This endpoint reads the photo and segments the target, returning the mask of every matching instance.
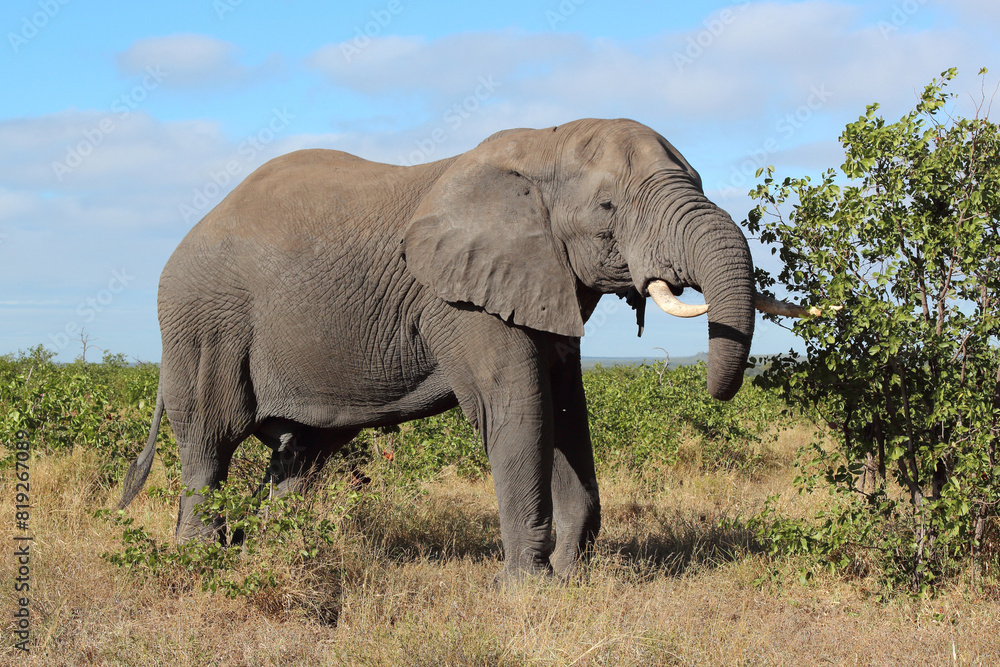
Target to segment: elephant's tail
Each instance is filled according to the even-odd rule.
[[[164,408],[162,388],[158,388],[155,411],[146,445],[136,460],[131,462],[122,485],[123,489],[122,497],[118,504],[116,509],[125,509],[143,487],[151,469],[156,449],[156,440]]]

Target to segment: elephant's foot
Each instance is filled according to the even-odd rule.
[[[225,543],[225,524],[221,521],[217,523],[202,524],[196,520],[194,523],[190,522],[179,523],[176,532],[176,542],[178,545],[193,541],[209,542],[214,541]]]
[[[508,562],[501,571],[494,577],[493,584],[495,588],[502,589],[521,586],[531,581],[544,582],[552,580],[553,571],[550,563],[533,563],[529,568],[523,564],[512,564]]]
[[[550,562],[555,575],[564,580],[569,580],[579,576],[583,570],[584,566],[591,556],[594,542],[591,536],[560,540],[557,532],[556,545],[550,557]]]
[[[226,522],[220,515],[209,521],[203,521],[201,516],[193,506],[186,506],[182,496],[175,533],[175,540],[178,545],[193,541],[201,541],[206,542],[217,541],[225,544],[226,528]]]
[[[555,546],[550,557],[550,562],[555,574],[564,580],[568,580],[576,577],[581,573],[593,554],[593,550],[596,539],[599,522],[599,518],[593,521],[585,522],[581,525],[557,528]]]
[[[554,553],[550,560],[553,572],[559,579],[566,581],[574,578],[582,571],[582,558],[578,556],[574,553],[570,554],[560,553]]]
[[[516,549],[505,549],[505,560],[503,569],[497,576],[495,581],[499,586],[515,585],[530,580],[550,580],[553,572],[549,559],[550,548],[541,549],[528,547]]]

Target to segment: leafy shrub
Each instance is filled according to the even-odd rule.
[[[136,527],[133,519],[125,516],[125,511],[98,510],[98,516],[110,516],[116,525],[123,528],[121,550],[101,554],[109,563],[172,583],[183,572],[201,583],[202,590],[221,591],[228,597],[251,596],[279,586],[280,576],[275,570],[278,563],[294,568],[306,568],[318,558],[323,546],[333,543],[338,522],[329,516],[318,516],[314,503],[293,492],[276,498],[247,495],[238,487],[224,485],[218,490],[202,489],[204,520],[210,522],[212,516],[222,516],[226,522],[225,542],[194,540],[179,545],[159,543],[142,527]],[[224,545],[238,543],[241,548],[232,548]]]
[[[651,467],[658,469],[676,463],[680,444],[687,439],[695,439],[700,443],[702,465],[707,468],[752,470],[763,462],[760,444],[771,433],[775,418],[786,408],[773,394],[748,383],[731,402],[716,401],[706,391],[707,371],[704,363],[667,370],[659,364],[652,366],[620,366],[596,369],[584,374],[592,437],[599,466],[625,466],[636,471]]]
[[[103,364],[82,363],[58,364],[51,359],[55,355],[40,345],[28,352],[0,357],[0,441],[11,442],[15,433],[22,429],[30,434],[33,450],[43,453],[68,452],[77,446],[101,452],[104,459],[102,472],[106,482],[118,481],[133,456],[135,442],[145,442],[153,415],[158,378],[158,367],[151,364],[128,366],[121,355],[106,355]],[[170,429],[160,428],[160,442],[165,442]]]
[[[458,474],[467,478],[480,478],[489,474],[489,466],[484,447],[478,434],[458,407],[437,415],[386,429],[375,429],[367,434],[374,451],[383,458],[391,461],[398,473],[405,477],[416,479],[426,479],[436,476],[446,467],[453,466]]]
[[[751,469],[761,464],[760,443],[784,406],[772,395],[748,383],[731,403],[715,401],[705,392],[705,365],[666,370],[660,365],[599,368],[584,373],[592,436],[599,465],[639,468],[675,464],[679,444],[689,438],[700,442],[702,464],[709,468]],[[117,481],[146,438],[155,406],[158,370],[154,364],[127,365],[121,355],[106,354],[102,364],[56,364],[51,353],[40,346],[25,353],[0,358],[0,437],[11,441],[19,428],[30,432],[35,450],[48,454],[83,447],[102,452],[105,462],[102,468],[107,482]],[[382,458],[403,478],[429,479],[451,465],[462,477],[479,478],[489,474],[489,466],[481,440],[459,408],[434,416],[391,427],[364,430],[342,453],[358,467]],[[258,443],[245,443],[234,465],[234,473],[259,480],[264,470],[248,470],[269,456]],[[175,484],[180,476],[176,447],[169,443],[169,420],[164,420],[159,432],[160,454]]]
[[[661,365],[600,367],[583,373],[591,433],[598,468],[624,467],[635,471],[660,469],[676,463],[679,445],[686,440],[698,441],[704,468],[752,471],[764,463],[762,448],[765,438],[773,437],[774,421],[787,407],[773,393],[748,383],[732,402],[718,402],[707,393],[705,364],[667,370]],[[459,475],[475,479],[489,474],[489,465],[481,440],[459,408],[394,427],[365,430],[347,449],[362,464],[376,458],[388,459],[401,477],[424,480],[438,475],[446,467],[453,466]]]
[[[843,311],[798,321],[793,328],[805,344],[806,357],[777,359],[762,381],[791,400],[810,406],[823,424],[829,424],[839,447],[835,452],[815,446],[799,480],[802,489],[827,488],[840,500],[800,528],[813,538],[807,543],[786,539],[796,531],[768,529],[777,543],[809,551],[831,565],[846,566],[845,547],[864,545],[890,583],[926,593],[959,562],[976,556],[997,567],[997,554],[982,553],[982,546],[997,529],[1000,500],[1000,373],[1000,126],[980,118],[954,118],[945,113],[949,96],[942,88],[957,74],[953,68],[927,86],[914,110],[895,123],[886,123],[873,105],[839,137],[847,153],[841,174],[829,169],[815,185],[807,178],[774,181],[772,170],[753,194],[760,202],[746,224],[766,242],[774,242],[783,266],[778,281],[811,304],[844,305]],[[780,206],[796,201],[787,221],[781,217]],[[762,288],[775,281],[760,275]]]

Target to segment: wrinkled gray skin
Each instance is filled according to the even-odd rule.
[[[579,338],[601,295],[636,288],[644,297],[649,281],[663,279],[677,293],[686,286],[701,290],[710,306],[708,388],[714,397],[729,400],[741,385],[754,325],[753,267],[746,240],[733,220],[704,196],[699,175],[667,140],[635,121],[586,119],[551,128],[501,131],[464,155],[407,168],[375,163],[334,150],[303,150],[274,159],[257,170],[189,232],[161,274],[158,302],[163,348],[159,405],[165,407],[179,445],[183,484],[192,490],[221,484],[238,444],[253,434],[275,450],[267,483],[291,489],[365,427],[394,424],[460,406],[482,436],[494,478],[508,576],[551,571],[568,575],[599,533],[600,505],[581,377]],[[201,496],[181,497],[177,541],[214,536],[221,523],[204,525],[195,511]],[[140,490],[153,458],[156,423],[148,447],[128,472],[121,507]]]

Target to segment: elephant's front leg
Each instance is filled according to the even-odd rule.
[[[487,418],[480,427],[491,468],[498,505],[505,560],[504,577],[517,579],[526,574],[551,573],[549,558],[552,548],[552,423],[550,406],[538,394],[508,401],[487,408]]]
[[[579,339],[571,339],[568,344],[556,344],[551,373],[554,421],[554,452],[552,486],[556,540],[551,562],[556,573],[564,577],[572,574],[586,551],[595,541],[601,526],[600,502],[588,422],[588,416],[582,380],[579,346]]]
[[[526,574],[552,572],[549,560],[552,542],[552,480],[553,432],[552,401],[545,343],[537,333],[507,325],[492,315],[473,311],[463,313],[441,338],[434,337],[435,355],[464,412],[480,432],[490,464],[497,498],[505,559],[504,578],[516,579]]]

